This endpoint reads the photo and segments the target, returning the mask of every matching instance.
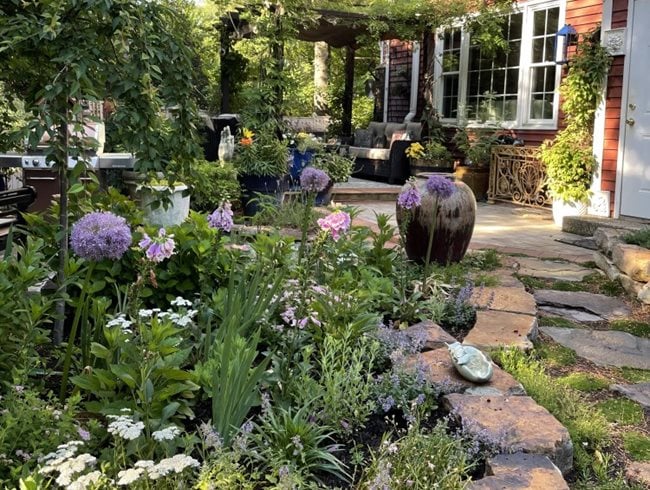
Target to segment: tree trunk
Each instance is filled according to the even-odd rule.
[[[314,45],[314,59],[313,63],[314,73],[314,115],[321,116],[327,115],[328,111],[327,101],[328,85],[328,71],[329,47],[326,42],[316,42]]]

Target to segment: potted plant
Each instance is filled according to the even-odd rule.
[[[160,227],[167,227],[177,225],[183,222],[189,216],[190,202],[190,196],[187,185],[179,182],[171,183],[166,179],[154,179],[137,187],[137,193],[139,197],[141,209],[143,210],[145,222],[150,225],[154,225]]]
[[[331,200],[333,189],[333,184],[338,183],[347,182],[353,170],[354,164],[354,160],[334,152],[319,152],[313,157],[312,166],[325,171],[330,178],[330,182],[324,191],[318,193],[316,200],[316,205],[328,205]]]
[[[315,153],[322,148],[322,144],[314,135],[303,132],[298,132],[292,139],[290,145],[291,147],[292,159],[290,171],[290,175],[293,180],[298,180],[302,171],[309,163],[312,159]]]
[[[477,201],[486,200],[489,183],[489,175],[492,147],[499,144],[495,128],[477,128],[470,133],[465,127],[457,131],[453,139],[453,141],[457,147],[466,156],[463,164],[458,167],[455,172],[456,178],[469,186],[473,191]]]
[[[241,138],[236,146],[233,163],[237,171],[242,188],[242,195],[245,214],[249,216],[257,212],[257,201],[261,195],[273,195],[279,202],[282,193],[286,186],[286,177],[289,166],[289,155],[286,142],[277,138],[275,134],[269,131],[261,131],[256,134],[248,129],[243,129]]]
[[[438,140],[432,139],[423,144],[419,142],[412,143],[405,151],[406,156],[410,158],[410,171],[412,176],[416,176],[422,173],[433,172],[453,172],[453,161],[451,152]]]

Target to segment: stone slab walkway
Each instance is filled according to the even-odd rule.
[[[636,337],[626,332],[616,331],[604,331],[575,328],[543,327],[539,329],[558,343],[575,351],[578,356],[585,358],[598,365],[604,366],[627,367],[639,369],[650,370],[650,339]]]
[[[578,291],[536,290],[534,294],[535,299],[538,305],[550,306],[552,307],[585,311],[598,317],[596,321],[603,320],[612,320],[628,318],[632,313],[630,307],[623,301],[617,298],[600,294]]]

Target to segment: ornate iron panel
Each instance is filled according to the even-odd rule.
[[[551,205],[551,200],[547,193],[545,184],[546,176],[545,167],[537,157],[538,147],[526,146],[497,146],[492,149],[488,195],[489,200],[507,201],[522,205],[539,207]]]

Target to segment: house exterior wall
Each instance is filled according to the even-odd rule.
[[[390,40],[390,59],[388,96],[389,94],[387,122],[402,122],[404,118],[409,112],[411,77],[412,59],[412,43],[407,41],[395,40]]]

